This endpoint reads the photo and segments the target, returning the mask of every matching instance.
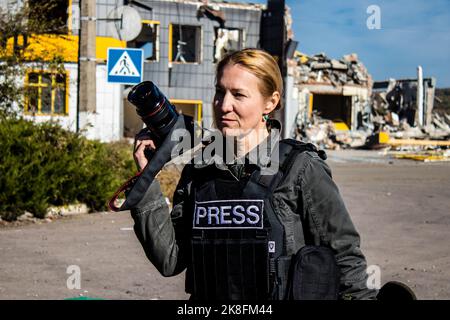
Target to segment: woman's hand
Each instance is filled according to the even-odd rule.
[[[148,149],[155,150],[156,148],[154,141],[153,141],[148,133],[148,131],[143,130],[136,135],[135,139],[134,148],[134,152],[133,156],[139,171],[141,171],[145,168],[148,163],[148,159],[145,155],[145,150]]]

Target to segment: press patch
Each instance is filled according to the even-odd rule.
[[[264,200],[246,200],[240,199],[238,200],[221,200],[200,202],[196,201],[194,211],[193,228],[196,229],[263,229],[263,214]]]

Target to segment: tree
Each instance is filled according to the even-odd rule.
[[[33,1],[29,0],[22,4],[15,4],[14,6],[0,7],[0,112],[4,115],[17,115],[23,108],[27,89],[24,85],[23,81],[26,67],[29,63],[33,63],[36,67],[47,65],[49,69],[60,71],[64,69],[62,57],[57,55],[51,55],[50,52],[45,52],[33,53],[33,47],[30,43],[40,43],[40,35],[49,34],[60,34],[68,29],[65,21],[59,16],[54,15],[63,10],[67,13],[67,1],[52,0],[50,1]]]

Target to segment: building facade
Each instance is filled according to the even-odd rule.
[[[52,120],[73,131],[81,130],[88,138],[109,141],[119,140],[124,137],[133,137],[142,127],[142,122],[137,116],[134,107],[125,99],[132,86],[107,82],[107,48],[141,48],[144,53],[143,80],[153,81],[177,108],[181,112],[192,116],[206,127],[213,126],[212,103],[214,92],[216,62],[227,52],[244,48],[259,46],[262,14],[265,6],[258,4],[248,4],[217,1],[171,0],[152,1],[148,0],[133,1],[113,0],[84,0],[81,4],[91,6],[86,14],[77,0],[55,0],[56,5],[43,19],[58,19],[62,21],[60,30],[56,33],[35,35],[24,40],[30,53],[29,62],[23,82],[27,89],[24,112],[25,116],[37,122]],[[138,11],[142,28],[138,36],[131,39],[122,40],[119,33],[114,31],[118,23],[115,13],[120,6],[129,6]],[[93,97],[92,106],[86,107],[79,91],[83,84]],[[80,64],[89,62],[94,65],[89,72],[80,75]],[[64,70],[55,71],[51,66],[56,58],[63,61]],[[1,0],[0,5],[7,9],[18,5],[16,1]],[[83,23],[94,22],[94,26],[87,32],[83,31]],[[29,0],[30,4],[36,5],[39,1]],[[80,33],[85,42],[80,42]]]

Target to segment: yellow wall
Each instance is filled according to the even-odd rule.
[[[120,40],[108,37],[96,37],[96,58],[106,60],[107,58],[107,48],[111,47],[120,48],[126,48],[126,41],[120,41]]]
[[[78,54],[78,36],[70,35],[36,35],[28,38],[28,46],[25,53],[25,59],[32,61],[51,61],[57,57],[62,57],[64,62],[77,62]],[[102,60],[107,60],[107,47],[120,47],[125,48],[127,42],[108,37],[96,37],[96,58]],[[8,48],[7,54],[11,54],[13,46],[13,39],[9,39],[7,44]],[[22,41],[20,38],[19,43]]]

